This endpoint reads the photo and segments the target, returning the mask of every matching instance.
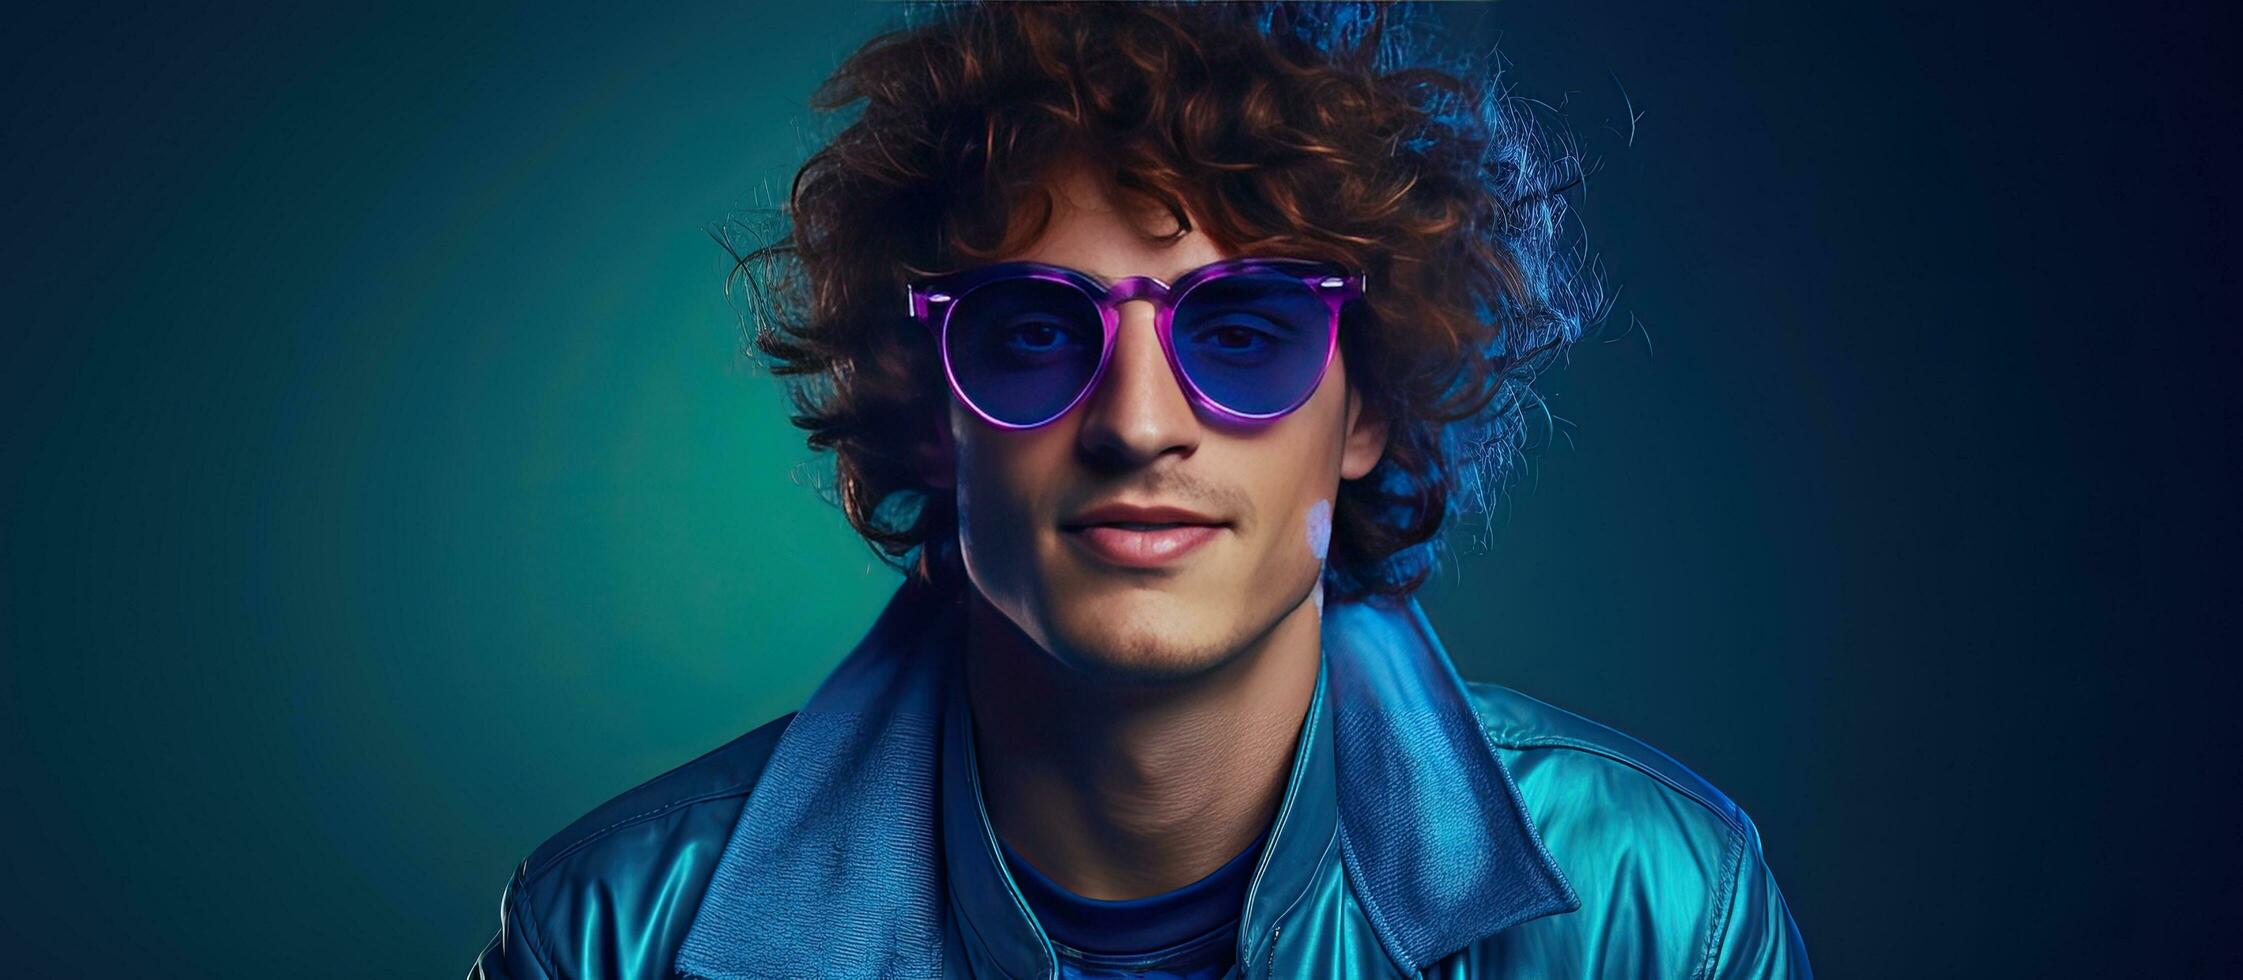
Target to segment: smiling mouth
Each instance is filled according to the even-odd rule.
[[[1129,568],[1145,569],[1163,567],[1192,553],[1224,531],[1226,525],[1171,522],[1109,522],[1062,527],[1066,537],[1091,555],[1108,564]]]

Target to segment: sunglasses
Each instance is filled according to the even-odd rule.
[[[906,285],[910,315],[933,330],[953,394],[985,421],[1005,429],[1034,429],[1063,417],[1094,389],[1112,358],[1123,302],[1147,300],[1155,305],[1155,330],[1169,365],[1193,404],[1223,419],[1246,424],[1269,423],[1297,409],[1314,393],[1336,349],[1341,308],[1367,290],[1367,274],[1326,262],[1275,258],[1233,258],[1193,269],[1172,286],[1150,277],[1129,277],[1111,284],[1071,268],[1031,262],[1000,263],[956,272]]]

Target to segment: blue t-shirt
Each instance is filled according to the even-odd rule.
[[[1119,901],[1096,900],[1076,895],[1045,876],[1002,840],[1000,845],[1012,875],[1058,955],[1061,980],[1219,980],[1235,961],[1238,923],[1257,858],[1269,834],[1266,828],[1246,849],[1201,880],[1164,894]]]

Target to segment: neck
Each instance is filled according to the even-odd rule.
[[[1321,604],[1307,598],[1215,668],[1184,678],[1130,685],[1088,676],[1052,657],[976,593],[968,604],[967,675],[985,806],[999,836],[1048,877],[1077,895],[1114,901],[1156,895],[1198,881],[1246,848],[1275,819],[1320,664]]]

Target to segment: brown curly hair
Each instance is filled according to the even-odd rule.
[[[813,448],[834,451],[836,500],[851,523],[888,563],[932,577],[956,573],[954,500],[920,481],[913,448],[948,410],[938,353],[925,331],[905,316],[905,281],[988,261],[1034,242],[1054,210],[1046,180],[1065,162],[1090,159],[1115,192],[1151,202],[1230,252],[1326,259],[1366,269],[1373,289],[1344,313],[1340,338],[1350,380],[1391,424],[1385,455],[1371,474],[1340,486],[1326,580],[1335,598],[1413,592],[1431,571],[1431,543],[1452,510],[1490,502],[1522,446],[1536,370],[1565,350],[1600,313],[1601,293],[1581,254],[1561,247],[1566,192],[1584,176],[1576,154],[1550,152],[1553,140],[1490,68],[1434,62],[1415,11],[1374,4],[1124,4],[944,4],[911,8],[904,26],[865,43],[817,91],[811,105],[829,113],[862,102],[861,112],[799,169],[786,204],[791,229],[751,250],[740,247],[749,226],[736,219],[718,233],[748,289],[751,345],[790,386],[795,416]]]

